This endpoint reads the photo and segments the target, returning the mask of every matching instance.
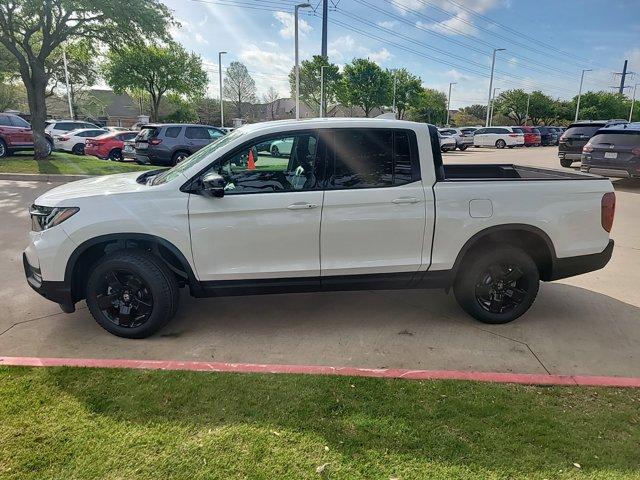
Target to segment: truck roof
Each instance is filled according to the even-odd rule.
[[[413,129],[419,126],[427,127],[427,124],[402,120],[378,118],[360,118],[338,117],[331,117],[329,118],[317,118],[296,120],[294,119],[281,120],[248,124],[241,127],[245,132],[258,132],[263,130],[267,131],[276,128],[280,129],[293,130],[297,128],[305,128],[351,127],[374,128],[409,128]]]

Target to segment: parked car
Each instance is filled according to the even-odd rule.
[[[176,165],[203,147],[225,135],[223,131],[213,126],[194,124],[150,124],[142,127],[135,141],[135,161],[141,164],[164,165]]]
[[[510,148],[524,146],[524,133],[520,127],[513,127],[502,126],[498,127],[491,127],[481,128],[475,131],[474,136],[474,147],[494,147],[500,149],[507,147]]]
[[[122,151],[123,161],[135,161],[135,137],[130,140],[125,140],[123,143],[123,147]]]
[[[541,137],[541,145],[546,146],[555,145],[556,141],[558,140],[558,136],[555,130],[550,127],[546,126],[539,126],[535,127],[539,130]]]
[[[463,133],[470,134],[474,135],[473,134],[482,127],[461,127],[460,129]]]
[[[272,156],[277,157],[282,156],[286,156],[290,155],[293,145],[293,138],[284,138],[286,139],[281,139],[271,142],[270,141],[269,150]]]
[[[463,131],[462,129],[454,128],[443,128],[439,129],[440,133],[450,134],[455,140],[456,144],[456,148],[462,151],[466,150],[468,147],[473,145],[473,131]]]
[[[105,126],[104,128],[110,132],[128,132],[132,131],[131,129],[126,127],[112,126]]]
[[[46,123],[45,132],[45,136],[54,149],[54,137],[56,136],[63,135],[71,131],[79,129],[100,129],[101,127],[92,123],[83,121],[73,120],[48,120]]]
[[[85,151],[85,141],[89,138],[94,138],[105,134],[107,131],[100,128],[80,128],[82,129],[73,130],[66,133],[66,134],[54,136],[53,140],[54,148],[57,150],[71,152],[76,155],[84,155]]]
[[[583,148],[581,163],[581,171],[615,177],[630,178],[640,178],[640,123],[636,123],[615,126],[598,130],[595,134]]]
[[[580,161],[582,156],[582,149],[593,135],[601,128],[612,125],[620,125],[628,123],[626,120],[611,120],[609,121],[583,121],[570,124],[562,135],[559,140],[558,155],[560,159],[561,166],[566,167],[571,167],[572,163],[576,161]]]
[[[559,127],[552,126],[548,128],[552,129],[555,132],[556,136],[556,140],[554,144],[556,146],[560,145],[559,144],[559,140],[562,135],[564,131],[563,129]]]
[[[443,133],[438,130],[438,136],[440,144],[440,148],[442,152],[453,151],[456,147],[456,141],[454,137],[447,133]]]
[[[540,280],[555,280],[603,268],[614,250],[610,237],[616,196],[609,178],[508,164],[444,165],[435,126],[398,120],[332,119],[257,123],[236,130],[170,169],[91,178],[61,185],[38,197],[30,209],[33,230],[22,260],[29,286],[70,313],[83,298],[98,324],[115,335],[131,338],[147,337],[162,328],[177,311],[182,286],[195,297],[350,289],[451,288],[463,310],[483,323],[507,323],[526,313],[536,297]],[[238,158],[253,150],[258,142],[292,138],[291,155],[274,160],[267,171],[236,167]]]
[[[108,159],[114,161],[123,161],[123,156],[124,142],[128,140],[132,140],[137,136],[138,132],[122,131],[112,131],[93,138],[86,138],[85,143],[84,154],[92,155],[102,159]]]
[[[16,151],[32,150],[34,147],[32,130],[30,124],[20,116],[8,113],[0,113],[0,158],[11,155]],[[49,149],[47,156],[51,150]]]
[[[538,146],[542,145],[541,144],[541,136],[540,132],[536,127],[528,126],[518,126],[518,128],[523,131],[524,137],[524,147]]]

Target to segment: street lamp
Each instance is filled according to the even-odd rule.
[[[392,110],[394,114],[394,118],[397,118],[396,103],[397,80],[397,69],[394,69],[393,72],[394,76],[393,77],[393,94],[392,99],[393,97],[392,104]]]
[[[458,83],[456,82],[450,82],[449,85],[449,90],[447,106],[447,115],[446,126],[449,126],[449,122],[450,112],[451,106],[450,108],[451,97],[452,85],[454,85]]]
[[[299,15],[298,10],[301,8],[309,8],[312,6],[308,3],[302,3],[300,4],[296,4],[294,8],[294,20],[295,42],[295,76],[296,80],[295,103],[295,117],[297,121],[300,117],[299,116],[300,107],[299,100],[300,91],[299,80],[299,56],[298,23],[298,19]]]
[[[630,111],[629,120],[630,123],[632,120],[633,111],[635,102],[636,94],[636,90],[639,83],[636,83],[634,86],[632,100]]]
[[[531,93],[529,93],[527,97],[527,103],[525,117],[525,123],[524,125],[526,126],[528,122],[528,118],[530,102]]]
[[[501,48],[495,49],[493,51],[492,57],[491,74],[490,78],[489,91],[488,95],[489,95],[487,107],[487,114],[486,118],[485,127],[488,127],[490,118],[489,115],[489,110],[491,102],[492,94],[493,83],[496,52],[500,51],[504,51],[507,49]]]
[[[577,101],[575,117],[574,121],[577,122],[578,120],[579,110],[580,104],[581,94],[583,83],[584,76],[585,72],[589,72],[593,70],[591,69],[583,69],[582,71],[580,84],[578,97]]]
[[[494,111],[494,104],[496,95],[496,91],[501,89],[500,87],[496,87],[493,89],[493,93],[491,103],[490,114],[489,125],[487,126],[491,126],[492,124],[493,117]]]
[[[330,66],[328,65],[322,65],[321,68],[321,72],[320,99],[320,104],[319,117],[322,118],[324,117],[324,69]]]
[[[220,105],[220,116],[221,122],[220,126],[224,128],[224,124],[223,101],[223,91],[222,68],[221,64],[222,60],[222,55],[228,53],[225,51],[218,52],[219,62],[218,69],[219,67],[219,83]]]

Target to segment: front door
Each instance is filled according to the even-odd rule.
[[[308,277],[317,279],[320,274],[319,241],[323,193],[319,188],[320,177],[316,169],[320,167],[316,162],[316,132],[298,132],[257,139],[249,142],[214,163],[210,169],[222,175],[227,182],[223,198],[212,198],[192,193],[189,203],[189,215],[192,249],[196,271],[201,281],[278,279]],[[271,155],[271,145],[285,142],[293,145],[288,154]]]
[[[427,200],[421,181],[415,134],[410,130],[382,129],[336,129],[327,135],[327,182],[323,206],[321,236],[321,272],[324,285],[332,276],[397,273],[411,273],[418,270],[421,264],[426,220]]]

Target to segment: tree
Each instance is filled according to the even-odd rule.
[[[194,107],[199,123],[213,125],[219,124],[220,120],[220,104],[218,99],[205,97],[196,100],[194,103]]]
[[[129,89],[141,89],[146,91],[151,99],[151,116],[153,121],[159,121],[159,106],[164,94],[184,95],[193,98],[204,95],[208,79],[206,72],[202,69],[202,60],[197,54],[187,52],[181,45],[170,43],[165,46],[158,46],[154,45],[130,47],[110,51],[104,67],[104,77],[116,93],[123,93]]]
[[[250,103],[255,101],[256,97],[256,89],[255,82],[249,73],[245,65],[240,62],[233,61],[227,69],[224,82],[223,95],[227,99],[232,103],[236,110],[237,117],[242,119],[243,107],[243,103]]]
[[[474,104],[463,108],[460,110],[468,114],[481,120],[481,123],[484,123],[486,121],[487,109],[487,105],[478,104]]]
[[[529,111],[529,117],[533,125],[537,125],[543,123],[548,125],[549,124],[554,123],[556,111],[557,111],[556,105],[556,101],[551,97],[538,90],[531,93]]]
[[[321,73],[324,69],[324,83],[325,109],[324,116],[328,105],[335,103],[340,84],[341,77],[338,66],[329,62],[325,57],[318,55],[314,55],[311,60],[303,60],[300,67],[300,100],[314,111],[319,111],[321,96]],[[295,99],[295,71],[293,68],[289,75],[289,80],[291,91],[291,97]]]
[[[580,106],[579,119],[628,119],[630,110],[631,102],[629,98],[618,93],[602,91],[596,92],[590,91],[582,94],[580,102]],[[572,109],[574,116],[577,97],[574,97],[572,104]]]
[[[264,93],[263,100],[266,104],[267,112],[270,116],[271,120],[275,120],[275,115],[277,111],[279,102],[279,94],[277,90],[271,85],[265,94]]]
[[[48,150],[44,134],[46,114],[46,89],[50,82],[50,76],[45,65],[63,42],[73,42],[80,39],[103,42],[114,47],[135,43],[139,44],[145,39],[167,38],[167,26],[173,21],[170,11],[160,0],[1,0],[0,5],[0,43],[17,62],[17,69],[26,89],[34,137],[36,159],[43,158]]]
[[[355,59],[344,67],[342,82],[338,92],[338,98],[341,103],[348,107],[356,106],[363,109],[367,118],[372,110],[390,104],[392,99],[392,82],[389,74],[381,69],[376,63],[366,59]]]
[[[402,68],[394,72],[389,70],[386,71],[393,81],[394,75],[396,87],[395,90],[397,118],[400,119],[404,119],[407,109],[412,106],[416,106],[419,101],[420,94],[422,90],[422,82],[420,78],[408,72],[406,69]]]
[[[447,113],[447,97],[445,93],[429,88],[423,88],[420,94],[415,106],[410,107],[406,115],[410,120],[434,124],[445,124]]]
[[[513,89],[502,92],[495,100],[494,111],[507,117],[517,125],[524,125],[527,113],[527,107],[528,95],[523,89]]]

